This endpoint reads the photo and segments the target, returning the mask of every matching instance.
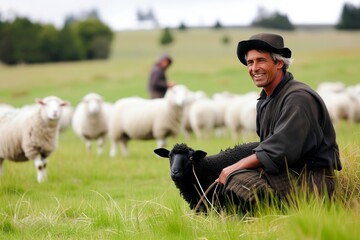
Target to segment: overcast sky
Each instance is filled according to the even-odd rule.
[[[207,25],[212,26],[216,21],[220,21],[224,25],[245,25],[250,24],[257,14],[260,6],[271,12],[275,10],[287,15],[293,24],[336,24],[339,20],[344,3],[351,3],[360,8],[360,0],[267,0],[0,0],[0,12],[3,18],[9,18],[15,15],[24,16],[29,18],[36,22],[51,23],[61,28],[67,15],[78,15],[83,12],[95,9],[99,12],[100,18],[114,30],[135,29],[139,27],[136,17],[137,10],[147,11],[148,9],[152,9],[161,26],[176,27],[182,22],[189,26]]]

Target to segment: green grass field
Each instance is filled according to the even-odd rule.
[[[314,199],[306,201],[299,197],[296,206],[287,207],[285,212],[275,208],[263,207],[253,216],[216,215],[215,211],[206,216],[194,214],[179,194],[169,176],[169,164],[167,160],[156,157],[153,151],[156,145],[155,141],[130,141],[128,159],[118,156],[115,160],[108,157],[109,141],[105,147],[105,155],[98,157],[95,148],[86,153],[84,144],[69,128],[60,135],[58,149],[50,156],[48,166],[48,181],[42,184],[37,183],[35,168],[33,162],[17,163],[4,161],[4,173],[0,180],[0,239],[357,239],[360,234],[360,125],[349,126],[343,121],[336,128],[344,169],[338,175],[339,183],[334,204]],[[153,62],[164,52],[170,53],[175,60],[168,72],[168,77],[173,81],[186,85],[192,90],[203,90],[209,94],[222,91],[241,93],[257,90],[248,76],[246,69],[236,58],[236,42],[264,29],[225,29],[218,31],[206,29],[199,29],[182,32],[174,31],[175,43],[168,47],[158,46],[159,31],[117,32],[110,60],[100,61],[16,66],[12,67],[0,65],[0,103],[8,103],[17,106],[33,103],[35,98],[56,95],[71,102],[74,107],[87,92],[97,92],[111,102],[121,98],[135,95],[148,97],[146,90],[148,75]],[[341,81],[349,85],[360,83],[360,32],[310,31],[299,30],[294,32],[279,32],[285,36],[285,43],[293,52],[294,64],[289,68],[298,80],[303,81],[314,87],[325,81]],[[243,138],[234,143],[229,134],[220,138],[213,137],[209,140],[185,139],[182,135],[168,140],[169,147],[178,142],[185,142],[194,148],[213,154],[239,142],[255,140],[256,136]],[[229,45],[223,45],[221,40],[224,35],[230,38]]]

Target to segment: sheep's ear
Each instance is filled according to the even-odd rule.
[[[41,105],[45,105],[45,104],[42,99],[36,99],[35,102]]]
[[[69,102],[65,101],[64,101],[59,105],[63,107],[65,106],[69,106],[71,104]]]
[[[157,148],[159,149],[155,149],[154,152],[156,154],[161,157],[165,158],[169,158],[169,155],[170,151],[164,148]]]
[[[194,161],[202,159],[207,155],[207,153],[201,150],[197,150],[194,152],[193,153],[191,157],[191,160],[195,160]]]

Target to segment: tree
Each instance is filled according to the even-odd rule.
[[[294,30],[295,28],[293,24],[291,23],[286,14],[282,14],[276,11],[273,13],[269,13],[264,9],[259,7],[258,11],[258,15],[252,23],[251,25],[255,27],[261,27],[278,29],[285,30]]]
[[[20,62],[31,63],[44,61],[44,60],[40,51],[40,48],[38,36],[41,29],[41,25],[32,23],[29,19],[21,17],[17,17],[13,22],[2,23],[1,37],[0,44],[1,48],[0,51],[1,59],[4,63],[11,64],[15,64]]]
[[[28,18],[17,17],[13,20],[3,22],[0,15],[0,61],[6,64],[31,63],[65,61],[71,61],[87,59],[106,59],[110,54],[110,47],[113,37],[113,33],[108,26],[107,26],[98,19],[98,15],[96,11],[91,11],[79,19],[73,16],[67,16],[64,26],[61,30],[56,29],[53,25],[43,25],[31,22]]]
[[[342,13],[339,21],[337,25],[336,26],[337,29],[346,29],[351,30],[360,29],[360,7],[358,8],[355,6],[351,4],[347,3],[345,3],[343,7]]]
[[[85,54],[87,59],[96,59],[101,58],[103,59],[108,57],[110,52],[110,46],[113,38],[113,34],[109,27],[103,23],[99,19],[93,18],[89,18],[82,21],[75,22],[72,26],[73,31],[78,34],[81,40],[85,50]]]
[[[145,23],[145,25],[148,21],[150,23],[155,27],[159,26],[158,25],[158,21],[152,9],[150,9],[146,12],[144,12],[138,9],[136,14],[138,22],[141,23]]]
[[[171,44],[174,40],[172,36],[171,32],[169,28],[165,28],[161,37],[160,40],[161,45],[167,45]]]
[[[108,38],[104,36],[98,36],[93,39],[91,47],[93,52],[93,55],[94,59],[106,59],[109,57],[110,53],[110,45],[111,45]]]
[[[76,22],[77,20],[78,22],[78,18],[74,15],[67,15],[65,18],[64,26],[69,26]]]
[[[216,29],[221,29],[222,27],[222,25],[220,21],[219,20],[217,21],[216,22],[213,28]]]
[[[179,30],[184,31],[187,29],[187,28],[184,22],[181,22],[178,28]]]
[[[19,61],[18,60],[15,55],[15,48],[13,40],[11,25],[10,23],[6,22],[0,22],[0,59],[3,63],[11,65],[15,64]]]
[[[41,52],[45,62],[55,62],[60,60],[60,51],[62,51],[59,47],[59,39],[60,35],[58,30],[52,25],[48,24],[48,25],[43,26],[39,33],[40,51]]]
[[[70,61],[83,60],[86,58],[85,51],[82,41],[78,34],[72,30],[70,26],[65,25],[62,29],[59,34],[59,40],[58,45],[60,50],[59,55],[59,60],[62,61]]]
[[[230,37],[228,35],[224,35],[221,39],[221,41],[224,45],[228,45],[230,42]]]

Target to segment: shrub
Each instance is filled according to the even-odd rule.
[[[169,28],[165,28],[162,35],[160,39],[160,44],[163,45],[167,45],[171,44],[174,40],[172,36],[171,32]]]

